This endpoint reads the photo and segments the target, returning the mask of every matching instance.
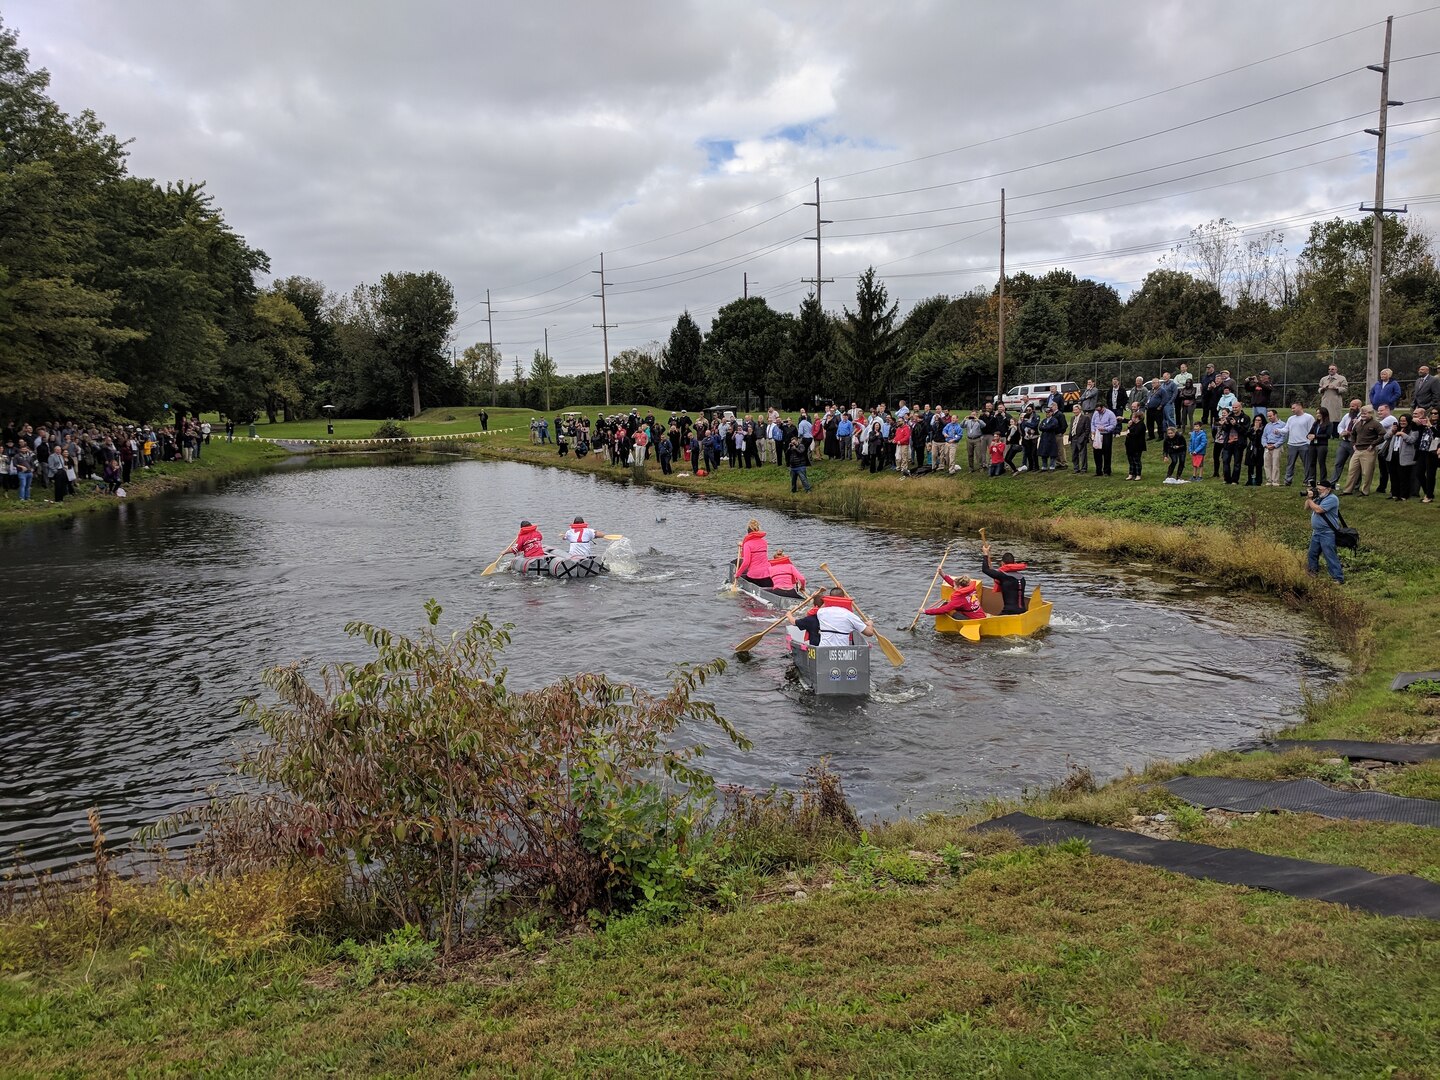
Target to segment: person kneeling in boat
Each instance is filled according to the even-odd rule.
[[[945,615],[958,619],[982,619],[987,617],[979,597],[981,582],[977,579],[966,579],[954,578],[941,572],[941,576],[952,589],[951,597],[939,605],[924,611],[926,615]]]
[[[792,563],[788,556],[782,550],[778,550],[769,564],[770,588],[774,591],[799,598],[805,595],[803,591],[806,584],[806,578]]]
[[[534,526],[529,520],[522,520],[516,539],[508,550],[527,558],[535,558],[545,554],[542,535],[538,527]]]
[[[1001,594],[1003,605],[1001,615],[1023,614],[1027,609],[1026,580],[1019,572],[1027,569],[1027,564],[1018,561],[1011,552],[1003,552],[1000,566],[993,569],[990,560],[990,548],[988,543],[982,546],[982,572],[995,581],[994,589]]]
[[[790,612],[786,617],[789,622],[806,632],[807,641],[812,645],[844,647],[853,643],[853,634],[859,632],[872,637],[877,636],[873,623],[856,615],[853,609],[853,601],[838,588],[832,588],[828,596],[818,591],[814,597],[815,607],[805,616],[798,619]]]
[[[568,556],[572,558],[582,558],[592,556],[591,545],[597,535],[596,530],[588,526],[582,516],[577,516],[565,534],[565,539],[569,544]]]
[[[745,536],[741,543],[739,560],[735,572],[736,579],[743,577],[764,588],[771,588],[770,565],[766,535],[756,519],[750,519]]]

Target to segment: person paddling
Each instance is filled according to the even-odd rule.
[[[852,635],[857,632],[874,637],[876,633],[873,623],[857,616],[853,609],[853,601],[838,587],[830,590],[828,595],[817,591],[812,598],[815,606],[808,614],[798,619],[791,612],[786,615],[788,622],[806,632],[807,641],[816,645],[816,633],[821,646],[845,646],[853,643]]]
[[[748,522],[746,533],[740,545],[740,556],[735,572],[736,578],[743,577],[764,588],[772,587],[766,535],[755,518]]]
[[[588,526],[582,516],[577,516],[565,534],[565,539],[569,544],[569,557],[578,558],[588,557],[592,554],[591,545],[597,535],[596,530]]]
[[[982,619],[987,617],[980,600],[981,582],[977,579],[968,579],[954,578],[942,572],[940,576],[953,589],[950,598],[939,605],[923,610],[926,615],[947,615],[953,618]]]
[[[545,554],[542,535],[538,527],[534,525],[528,520],[522,520],[516,539],[508,550],[512,551],[526,558],[535,558]]]
[[[793,564],[783,550],[778,550],[768,564],[772,590],[799,598],[804,595],[803,591],[806,584],[806,578]]]
[[[1002,615],[1022,614],[1027,610],[1026,589],[1026,580],[1020,572],[1027,568],[1027,564],[1018,561],[1011,552],[1004,552],[1001,557],[1001,563],[998,568],[992,568],[990,560],[990,547],[987,543],[982,546],[982,572],[995,582],[995,590],[1000,593],[1003,601]]]

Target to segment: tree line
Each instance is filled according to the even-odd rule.
[[[271,261],[231,228],[202,185],[154,182],[127,173],[125,147],[89,112],[67,117],[48,96],[48,73],[31,69],[14,32],[0,24],[0,413],[23,416],[156,419],[166,411],[218,411],[243,422],[263,414],[274,420],[316,415],[323,404],[345,416],[406,416],[428,407],[495,404],[543,409],[605,402],[603,373],[564,375],[541,349],[507,372],[493,347],[476,343],[457,353],[451,344],[457,313],[453,287],[439,272],[395,272],[341,294],[303,276],[267,279]],[[1062,269],[1005,277],[1006,367],[1337,348],[1365,343],[1372,224],[1338,218],[1314,223],[1293,263],[1278,231],[1251,238],[1223,219],[1198,227],[1124,300],[1112,285]],[[706,331],[685,311],[662,342],[622,350],[611,364],[611,400],[689,409],[722,402],[751,408],[763,401],[794,409],[823,396],[869,403],[897,398],[966,402],[995,387],[1001,300],[997,286],[920,300],[904,315],[872,267],[838,315],[826,312],[812,295],[795,312],[777,311],[762,297],[739,297],[720,308]],[[1384,221],[1381,342],[1432,342],[1440,335],[1440,282],[1432,240],[1422,227],[1398,217]]]

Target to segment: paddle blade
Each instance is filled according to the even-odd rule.
[[[893,666],[898,667],[902,665],[904,661],[903,655],[900,652],[889,639],[881,635],[877,631],[876,635],[877,641],[882,651]]]
[[[609,541],[618,541],[626,538],[621,534],[600,534],[600,538]]]
[[[768,633],[768,629],[752,635],[739,643],[734,647],[733,651],[738,654],[751,652]]]

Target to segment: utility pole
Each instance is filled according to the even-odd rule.
[[[748,272],[743,274],[743,286],[742,299],[748,299]]]
[[[485,301],[487,308],[487,334],[489,345],[489,352],[487,361],[492,373],[492,400],[491,407],[495,408],[498,403],[498,380],[499,358],[495,351],[495,343],[493,339],[493,327],[490,291],[487,287]]]
[[[816,197],[814,202],[805,202],[804,205],[813,205],[816,209],[816,232],[814,237],[806,237],[805,240],[813,240],[816,244],[816,273],[814,279],[801,279],[803,283],[814,284],[817,303],[821,302],[822,284],[829,282],[833,283],[833,279],[824,279],[822,272],[822,251],[821,242],[822,226],[834,222],[821,217],[820,179],[816,177],[815,182],[815,193]]]
[[[1005,192],[1003,187],[1000,194],[1000,264],[998,295],[998,352],[997,375],[997,396],[1003,396],[1004,392],[1005,320],[1005,247],[1006,234],[1005,211]]]
[[[1377,138],[1376,182],[1374,204],[1371,208],[1361,205],[1360,210],[1373,212],[1373,244],[1368,321],[1366,383],[1368,387],[1378,381],[1379,370],[1380,304],[1382,272],[1384,213],[1406,213],[1409,208],[1393,209],[1384,207],[1384,178],[1387,136],[1388,106],[1402,106],[1404,102],[1389,100],[1389,76],[1393,15],[1386,19],[1383,59],[1381,65],[1368,65],[1368,69],[1381,74],[1380,101],[1378,127],[1365,130]]]
[[[591,324],[602,329],[602,334],[604,353],[605,392],[605,404],[607,408],[611,405],[610,372],[608,341],[608,329],[616,328],[615,324],[609,324],[606,305],[606,291],[607,284],[604,273],[604,259],[603,251],[600,255],[600,270],[591,272],[599,274],[600,280],[600,292],[594,295],[601,299],[602,309],[602,324]]]

